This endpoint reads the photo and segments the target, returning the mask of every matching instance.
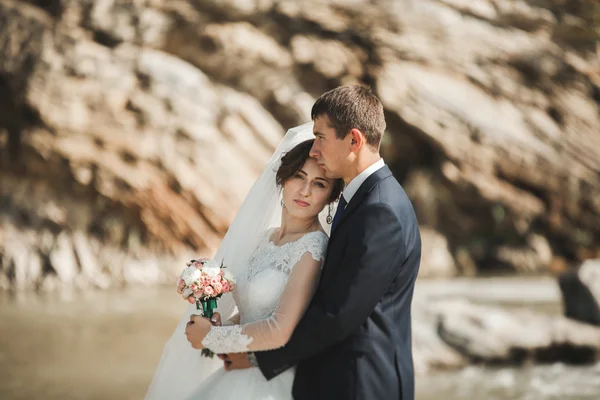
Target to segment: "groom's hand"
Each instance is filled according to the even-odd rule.
[[[218,357],[224,361],[224,367],[226,371],[230,371],[238,369],[244,369],[251,368],[252,366],[247,357],[247,353],[231,353],[229,354],[219,354]]]
[[[221,326],[222,324],[221,316],[218,312],[214,312],[211,318],[210,317],[210,322],[211,322],[213,326]]]

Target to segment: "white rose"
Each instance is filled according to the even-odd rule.
[[[233,274],[226,269],[224,269],[224,278],[232,283],[235,283],[235,278]]]
[[[184,270],[181,276],[181,277],[186,285],[187,286],[189,286],[193,283],[200,278],[201,274],[200,270],[199,270],[194,266],[190,266]]]
[[[220,271],[220,264],[214,261],[208,261],[203,264],[202,271],[204,273],[210,277],[214,277],[218,275]]]
[[[206,274],[207,276],[211,278],[216,276],[219,275],[220,269],[221,268],[207,267],[203,267],[202,270],[202,272]]]
[[[213,260],[208,260],[203,263],[203,267],[214,268],[220,268],[220,266],[221,264]]]
[[[193,291],[191,289],[187,288],[181,293],[183,299],[186,299],[193,294]]]

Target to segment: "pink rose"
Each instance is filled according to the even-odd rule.
[[[189,296],[188,299],[187,299],[190,304],[195,304],[196,300],[193,296]]]
[[[214,286],[213,287],[217,284],[221,282],[221,277],[217,275],[217,276],[214,277],[210,279],[210,285]]]
[[[196,291],[197,287],[197,285],[193,284],[192,285],[191,283],[190,288],[192,291]]]
[[[219,273],[220,276],[224,276],[224,270],[221,269]]]
[[[208,258],[202,258],[200,259],[199,259],[194,262],[194,266],[196,266],[196,268],[201,269],[203,265],[203,263],[209,260]]]
[[[194,297],[198,298],[202,297],[203,293],[204,292],[200,289],[198,289],[193,292]]]
[[[222,284],[222,293],[228,293],[230,288],[230,285],[228,281],[224,281]]]
[[[210,296],[214,294],[214,289],[210,286],[206,286],[204,289],[204,294],[208,295]]]
[[[216,293],[214,294],[219,294],[223,293],[223,285],[219,282],[216,283],[212,285]]]
[[[178,282],[178,288],[183,289],[185,287],[185,283],[184,283],[183,279],[180,278]]]

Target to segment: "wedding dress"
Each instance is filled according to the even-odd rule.
[[[318,273],[300,274],[294,267],[307,251],[314,260],[324,258],[327,235],[318,232],[310,233],[295,241],[278,247],[269,241],[269,233],[273,232],[272,227],[281,226],[281,193],[276,184],[276,172],[281,164],[281,157],[301,142],[315,138],[313,132],[313,122],[289,129],[244,201],[226,234],[214,258],[218,262],[223,262],[238,282],[235,292],[238,299],[235,303],[232,295],[227,293],[219,299],[217,311],[225,318],[244,325],[222,331],[222,340],[217,341],[228,346],[235,342],[243,345],[237,351],[242,352],[244,344],[251,350],[282,346],[285,337],[296,324],[292,319],[285,318],[285,325],[278,335],[273,334],[283,315],[289,315],[299,319],[312,294],[311,290],[318,280]],[[197,399],[225,398],[248,399],[246,393],[257,393],[259,399],[273,400],[291,398],[291,384],[294,375],[291,370],[268,382],[263,377],[258,368],[252,368],[247,371],[224,372],[222,360],[202,357],[200,351],[192,348],[185,336],[185,327],[192,314],[198,314],[195,305],[189,305],[164,348],[152,381],[145,396],[145,400],[186,399],[194,392]],[[289,293],[295,289],[299,293],[291,292],[297,298],[292,301],[284,301],[284,292]],[[325,210],[320,213],[321,225],[328,229]],[[221,353],[216,340],[208,345]],[[220,332],[216,330],[210,334],[209,340]],[[236,397],[225,392],[243,393]],[[213,385],[203,382],[209,378]],[[227,389],[221,388],[221,384],[228,385]]]
[[[318,231],[309,233],[294,241],[277,246],[269,239],[275,230],[269,229],[250,259],[246,273],[238,276],[234,297],[240,313],[221,327],[213,327],[202,343],[215,353],[228,353],[267,350],[282,347],[288,340],[293,330],[308,306],[317,284],[321,266],[325,255],[328,238],[324,232]],[[292,387],[294,376],[294,368],[289,369],[268,382],[257,367],[227,372],[222,367],[201,383],[188,400],[271,400],[292,399]],[[301,263],[300,261],[309,257],[319,263]],[[231,323],[239,321],[239,325]]]

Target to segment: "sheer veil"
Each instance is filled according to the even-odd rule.
[[[268,228],[280,225],[282,210],[280,203],[280,191],[275,183],[276,172],[281,162],[281,156],[303,141],[314,139],[313,130],[313,123],[310,122],[288,130],[285,136],[278,146],[267,165],[249,192],[225,236],[215,256],[215,260],[222,261],[236,276],[247,267],[249,258]],[[197,313],[195,305],[190,305],[182,317],[173,334],[164,347],[160,361],[146,396],[146,400],[184,398],[194,390],[198,384],[216,370],[224,366],[218,358],[211,359],[200,356],[200,351],[192,349],[183,332],[190,315]],[[219,300],[218,310],[225,320],[235,311],[235,304],[231,295],[227,294]],[[319,217],[324,228],[328,229],[328,225],[323,222],[328,211],[327,206]]]

